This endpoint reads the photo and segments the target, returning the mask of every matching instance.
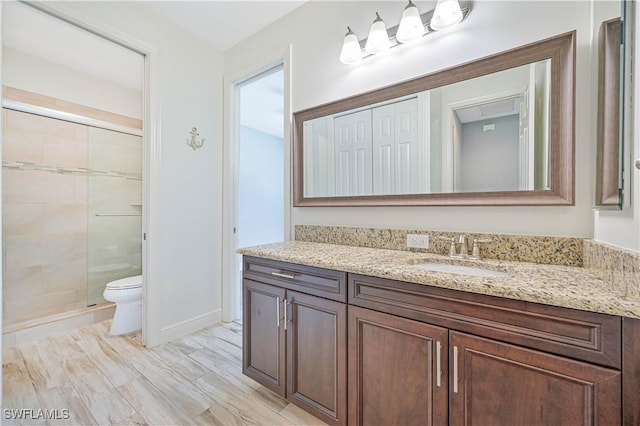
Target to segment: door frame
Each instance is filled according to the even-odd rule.
[[[237,285],[238,258],[236,252],[238,243],[236,230],[238,225],[239,206],[238,201],[239,184],[238,179],[240,128],[239,120],[240,116],[239,89],[241,84],[273,68],[282,65],[284,80],[284,130],[283,134],[284,152],[284,241],[290,240],[293,234],[291,219],[292,198],[291,191],[292,170],[291,159],[291,45],[282,48],[235,69],[225,69],[224,86],[224,110],[227,118],[224,122],[223,137],[224,166],[223,181],[223,230],[222,289],[222,320],[228,322],[238,318],[237,303],[241,295]]]
[[[160,54],[158,48],[112,27],[97,19],[88,16],[62,3],[28,2],[29,6],[139,53],[144,56],[144,78],[142,95],[143,107],[143,194],[142,227],[143,236],[142,247],[143,295],[142,312],[143,310],[142,342],[147,348],[161,344],[161,268],[162,264],[161,199],[161,125]]]

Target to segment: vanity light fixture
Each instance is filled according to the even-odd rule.
[[[372,24],[369,33],[365,46],[366,53],[377,54],[389,49],[391,44],[387,31],[386,26],[378,13],[376,11],[376,18]]]
[[[418,9],[413,2],[410,0],[408,4],[405,8],[396,34],[396,40],[400,43],[406,43],[410,41],[415,40],[423,36],[425,32],[425,27],[423,23]]]
[[[455,25],[461,22],[463,18],[463,13],[457,0],[438,0],[430,23],[433,30],[442,30]]]
[[[400,24],[387,30],[383,20],[376,11],[376,18],[371,26],[367,39],[359,41],[355,33],[348,26],[340,55],[340,61],[346,64],[356,63],[369,56],[383,52],[400,44],[404,44],[418,39],[432,31],[442,30],[453,26],[463,21],[468,15],[470,11],[470,1],[462,8],[457,0],[437,0],[435,9],[421,15],[415,4],[410,0],[403,10]]]
[[[347,27],[347,32],[344,41],[340,56],[340,62],[347,64],[359,62],[362,59],[363,55],[357,36],[353,32],[350,27]]]

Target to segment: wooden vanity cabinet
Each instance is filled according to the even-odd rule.
[[[349,425],[448,425],[448,366],[447,362],[448,342],[448,330],[408,319],[366,309],[350,306],[348,316],[349,374],[348,378],[349,398]]]
[[[394,424],[507,425],[620,425],[622,412],[622,383],[620,343],[621,322],[619,317],[578,311],[350,274],[349,279],[349,423],[354,425],[391,424],[388,411],[401,420]],[[403,393],[399,396],[395,383],[405,383]],[[378,401],[389,401],[385,408],[383,412]],[[434,380],[440,373],[442,377],[439,384]]]
[[[249,257],[245,257],[243,287],[243,373],[329,424],[345,425],[347,417],[346,324],[346,273]]]
[[[597,366],[504,343],[452,331],[449,342],[453,356],[450,361],[452,371],[450,391],[450,425],[621,425],[621,371]]]
[[[243,372],[329,424],[376,425],[640,425],[640,320],[434,287],[244,256],[244,337]]]

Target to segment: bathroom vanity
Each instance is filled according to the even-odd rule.
[[[244,257],[243,295],[244,305],[244,373],[326,422],[339,425],[408,424],[637,424],[639,420],[640,368],[640,301],[629,300],[612,293],[600,280],[582,268],[488,260],[469,264],[504,276],[466,275],[422,269],[421,263],[460,264],[441,255],[295,241],[240,250]]]

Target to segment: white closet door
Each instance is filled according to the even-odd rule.
[[[335,187],[337,196],[372,195],[372,144],[371,121],[371,109],[358,112],[337,117],[334,121],[335,143]]]
[[[320,197],[333,196],[335,189],[334,177],[335,178],[334,168],[333,123],[333,117],[321,117],[304,123],[303,127],[304,179],[304,193],[305,197]]]
[[[374,180],[373,184],[374,194],[378,195],[389,194],[418,193],[419,189],[420,174],[418,169],[419,161],[419,145],[417,116],[418,104],[417,99],[414,98],[380,107],[373,108],[373,172]]]

